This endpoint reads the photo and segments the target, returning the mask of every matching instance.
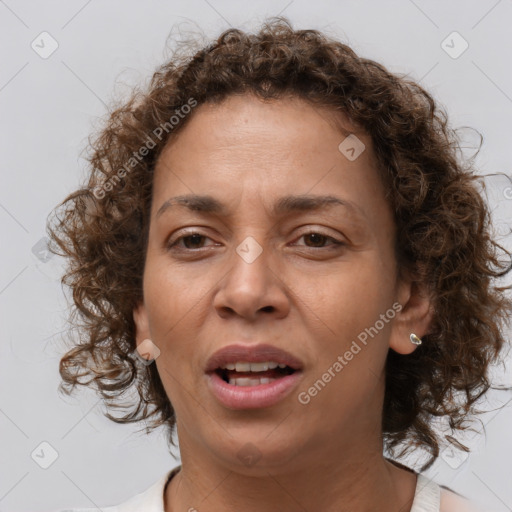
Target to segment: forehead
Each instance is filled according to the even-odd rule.
[[[265,101],[248,94],[229,97],[220,103],[199,105],[194,111],[186,126],[169,140],[157,163],[154,181],[154,216],[169,197],[188,194],[215,195],[227,204],[234,203],[244,194],[244,198],[258,197],[270,206],[276,198],[291,195],[318,194],[325,195],[341,191],[347,200],[355,203],[358,197],[371,197],[379,205],[378,195],[383,195],[371,147],[371,138],[357,130],[357,137],[364,146],[362,153],[352,162],[339,149],[340,144],[356,129],[346,118],[330,109],[318,107],[295,97]]]
[[[224,143],[228,143],[229,149],[236,150],[234,143],[243,141],[246,145],[251,141],[245,139],[249,136],[254,137],[255,142],[268,142],[269,149],[276,144],[283,145],[299,140],[309,139],[311,148],[315,146],[315,139],[323,139],[334,136],[335,140],[346,137],[350,134],[357,132],[358,136],[370,143],[369,137],[358,127],[351,123],[343,113],[326,106],[317,106],[295,96],[291,96],[269,100],[264,100],[249,93],[230,96],[220,102],[201,104],[191,113],[186,128],[170,138],[163,153],[169,153],[183,141],[199,135],[201,139],[199,143],[220,146]]]
[[[347,164],[340,159],[339,143],[355,132],[365,147],[364,152],[349,166],[353,168],[374,164],[370,137],[357,128],[341,113],[327,107],[314,106],[298,97],[287,97],[275,100],[263,101],[250,93],[228,97],[219,103],[208,103],[200,105],[191,113],[186,126],[170,138],[156,165],[156,174],[168,174],[159,170],[178,168],[186,161],[189,168],[200,170],[206,165],[211,172],[219,167],[243,168],[246,172],[259,165],[257,169],[260,175],[292,166],[298,171],[315,166],[316,162],[323,164],[330,158],[333,163]]]

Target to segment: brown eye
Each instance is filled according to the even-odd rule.
[[[305,247],[318,248],[324,248],[326,242],[331,241],[330,246],[337,246],[344,245],[343,243],[335,239],[334,238],[318,232],[310,232],[302,235],[299,239],[304,238],[305,241],[310,241],[310,244],[306,243]]]
[[[181,238],[184,242],[184,244],[188,249],[193,248],[199,248],[196,246],[200,243],[201,239],[207,238],[202,235],[198,234],[194,234],[192,235],[188,235]],[[186,242],[188,239],[190,242],[191,248]]]
[[[314,247],[323,246],[327,239],[327,237],[321,234],[317,233],[313,233],[305,235],[304,236],[305,241],[310,240],[312,243]]]
[[[208,237],[199,233],[190,233],[192,234],[187,234],[180,237],[168,245],[168,249],[176,248],[179,250],[189,250],[200,249],[202,244],[201,243],[202,239],[208,239]],[[178,244],[183,241],[183,246]]]

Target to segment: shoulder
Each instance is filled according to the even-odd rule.
[[[440,507],[439,512],[484,512],[478,508],[467,499],[451,490],[445,487],[441,487],[440,498]]]
[[[61,509],[56,512],[98,512],[99,509],[103,512],[121,512],[124,510],[119,505],[115,505],[113,506],[104,507],[98,508],[83,508]]]
[[[103,512],[117,512],[118,508],[115,506],[112,506],[108,507],[102,507],[101,509],[97,508],[80,508],[64,509],[60,509],[55,512],[98,512],[96,511],[100,510]]]
[[[417,473],[417,486],[413,504],[410,512],[484,512],[483,509],[460,494],[454,491],[445,485],[439,484],[434,481],[430,478],[421,473]]]
[[[169,481],[180,469],[181,465],[169,470],[148,488],[125,501],[117,505],[101,507],[102,512],[164,512],[164,494],[166,485]],[[58,512],[97,512],[99,508],[72,508],[74,509],[59,510]]]

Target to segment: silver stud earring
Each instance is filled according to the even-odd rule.
[[[413,333],[410,334],[410,339],[411,343],[415,344],[416,345],[420,345],[422,344],[422,340],[417,336]]]

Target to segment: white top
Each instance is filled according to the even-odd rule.
[[[441,487],[423,474],[417,473],[417,483],[414,498],[410,512],[477,512],[466,499],[447,489]],[[182,467],[178,466],[167,472],[156,482],[144,491],[118,505],[101,508],[102,512],[164,512],[164,491],[167,483]],[[97,508],[75,509],[62,510],[58,512],[95,512]]]

